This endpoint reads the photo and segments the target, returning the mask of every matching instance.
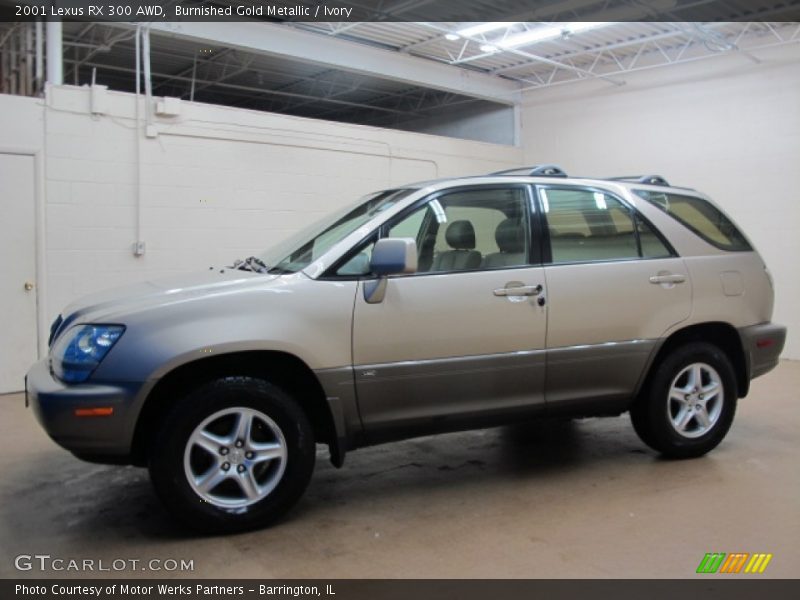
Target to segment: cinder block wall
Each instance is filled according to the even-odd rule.
[[[46,101],[0,95],[0,145],[24,135],[27,146],[38,146],[44,160],[44,298],[39,297],[46,324],[73,299],[100,289],[182,271],[232,263],[234,258],[252,255],[334,210],[376,190],[432,178],[483,173],[520,164],[523,152],[519,148],[184,102],[179,117],[155,118],[157,136],[140,138],[137,150],[134,95],[108,92],[104,114],[92,114],[90,89],[65,86],[49,89]],[[147,244],[145,256],[135,257],[131,247],[138,237]],[[139,194],[141,215],[136,216]]]
[[[800,203],[796,197],[800,184],[800,43],[757,52],[763,63],[755,64],[739,53],[685,65],[623,75],[626,84],[618,88],[600,80],[528,92],[522,111],[522,143],[527,163],[555,162],[569,173],[600,176],[658,173],[675,185],[694,187],[710,195],[735,219],[762,254],[776,281],[775,320],[790,327],[784,357],[800,359],[800,279],[797,261],[800,256]]]

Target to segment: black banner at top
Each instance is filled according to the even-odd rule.
[[[572,21],[671,21],[694,22],[737,21],[800,21],[800,0],[454,0],[0,0],[0,21],[66,20],[143,22],[152,21],[246,21],[251,20],[321,22],[397,22]]]

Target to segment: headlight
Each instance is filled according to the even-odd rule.
[[[77,383],[86,381],[124,332],[125,327],[120,325],[81,325],[74,327],[59,337],[51,352],[53,374],[66,383]]]

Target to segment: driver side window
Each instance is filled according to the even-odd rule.
[[[528,264],[529,231],[525,189],[519,188],[483,188],[449,193],[432,200],[398,222],[389,230],[389,237],[411,237],[416,240],[418,252],[418,273],[447,272],[504,268]]]
[[[413,238],[416,242],[418,255],[418,273],[447,272],[507,268],[528,264],[528,252],[530,236],[528,213],[526,209],[527,194],[523,188],[485,188],[453,192],[432,199],[390,226],[387,237]],[[373,239],[336,271],[339,276],[367,275],[374,241]]]

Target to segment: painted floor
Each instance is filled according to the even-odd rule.
[[[199,537],[180,530],[159,506],[144,469],[94,465],[77,460],[48,439],[18,394],[0,396],[0,577],[79,576],[73,572],[16,571],[13,558],[21,554],[47,554],[58,558],[103,559],[107,568],[113,560],[193,559],[194,572],[160,572],[122,571],[123,576],[302,578],[452,578],[693,577],[706,552],[766,552],[774,555],[764,574],[747,577],[800,577],[800,362],[785,361],[773,372],[753,382],[751,394],[740,405],[732,430],[721,446],[704,458],[688,461],[664,461],[638,441],[626,417],[526,424],[513,427],[430,437],[352,452],[341,471],[330,466],[322,447],[310,489],[290,516],[272,529],[228,537]]]

